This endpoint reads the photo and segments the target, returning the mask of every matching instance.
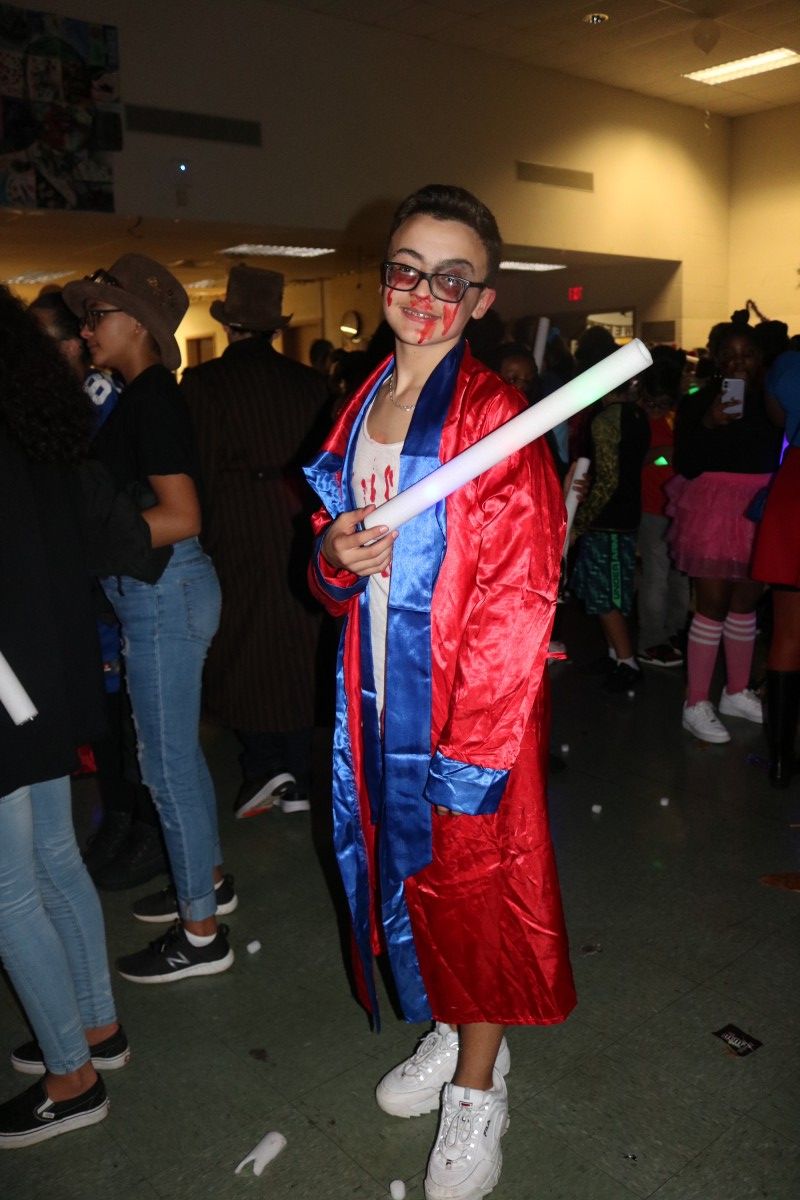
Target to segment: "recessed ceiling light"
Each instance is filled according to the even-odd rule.
[[[257,244],[249,244],[245,243],[220,250],[218,254],[241,256],[288,257],[311,258],[334,253],[334,248],[292,246]]]
[[[710,85],[715,85],[800,63],[800,54],[787,48],[780,48],[722,64],[686,74],[683,77]]]
[[[584,23],[594,26],[601,25],[609,21],[609,15],[602,12],[589,12],[584,15],[582,19]]]
[[[43,271],[26,273],[13,277],[8,278],[2,282],[10,285],[25,285],[44,284],[65,278],[76,273],[75,271],[69,270],[60,272],[49,272]]]
[[[505,260],[500,262],[500,269],[507,270],[542,272],[552,271],[566,269],[566,264],[556,264],[536,262]]]

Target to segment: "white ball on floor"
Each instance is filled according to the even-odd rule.
[[[668,807],[670,802],[668,797],[660,797],[659,803],[661,807]]]
[[[597,814],[599,815],[602,811],[602,805],[598,804],[591,805],[591,810],[593,814]]]
[[[627,693],[628,698],[632,699],[636,696],[634,690],[629,690]]]
[[[569,743],[564,743],[560,745],[560,750],[562,754],[568,754],[570,749]]]
[[[248,953],[253,954],[257,953],[261,948],[261,943],[257,940],[253,940],[248,943],[246,948]]]
[[[406,1188],[404,1182],[401,1180],[393,1180],[390,1185],[390,1194],[393,1200],[405,1200],[406,1194]]]

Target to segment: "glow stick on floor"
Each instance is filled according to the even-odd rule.
[[[541,372],[546,344],[550,326],[550,320],[546,317],[540,317],[538,322],[533,351],[533,355],[538,371]]]
[[[566,556],[569,546],[569,539],[572,526],[580,500],[578,492],[575,485],[585,478],[590,466],[590,460],[585,457],[579,457],[576,462],[575,469],[565,502],[567,518],[563,551],[562,557]]]
[[[15,673],[2,653],[0,653],[0,702],[16,725],[21,725],[31,720],[37,716],[37,710]]]
[[[364,518],[363,525],[367,529],[382,525],[394,530],[471,480],[630,379],[652,363],[650,353],[639,339],[634,339],[524,412],[518,415],[449,461],[380,506]]]

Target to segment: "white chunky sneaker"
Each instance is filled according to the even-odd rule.
[[[438,1109],[442,1087],[452,1079],[455,1072],[459,1045],[458,1033],[447,1024],[437,1023],[432,1031],[423,1038],[413,1055],[396,1066],[381,1079],[376,1089],[376,1099],[380,1108],[390,1115],[406,1118],[425,1114]],[[502,1078],[510,1071],[510,1055],[507,1043],[503,1037],[494,1068]]]
[[[501,1074],[495,1069],[492,1088],[488,1091],[459,1087],[449,1082],[444,1088],[438,1133],[429,1159],[424,1185],[425,1200],[480,1200],[491,1192],[499,1180],[502,1167],[501,1139],[509,1126],[508,1103],[505,1082]]]
[[[719,706],[719,712],[725,715],[740,717],[758,724],[763,724],[763,712],[761,699],[751,689],[747,688],[732,694],[724,689],[721,695]]]
[[[730,741],[730,735],[724,725],[719,720],[710,701],[704,700],[692,706],[683,705],[682,726],[701,741],[712,743],[725,743]]]

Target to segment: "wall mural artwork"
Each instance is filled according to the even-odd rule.
[[[118,41],[116,28],[0,3],[0,207],[114,211],[112,162],[109,154],[122,148],[122,130],[118,83]]]

